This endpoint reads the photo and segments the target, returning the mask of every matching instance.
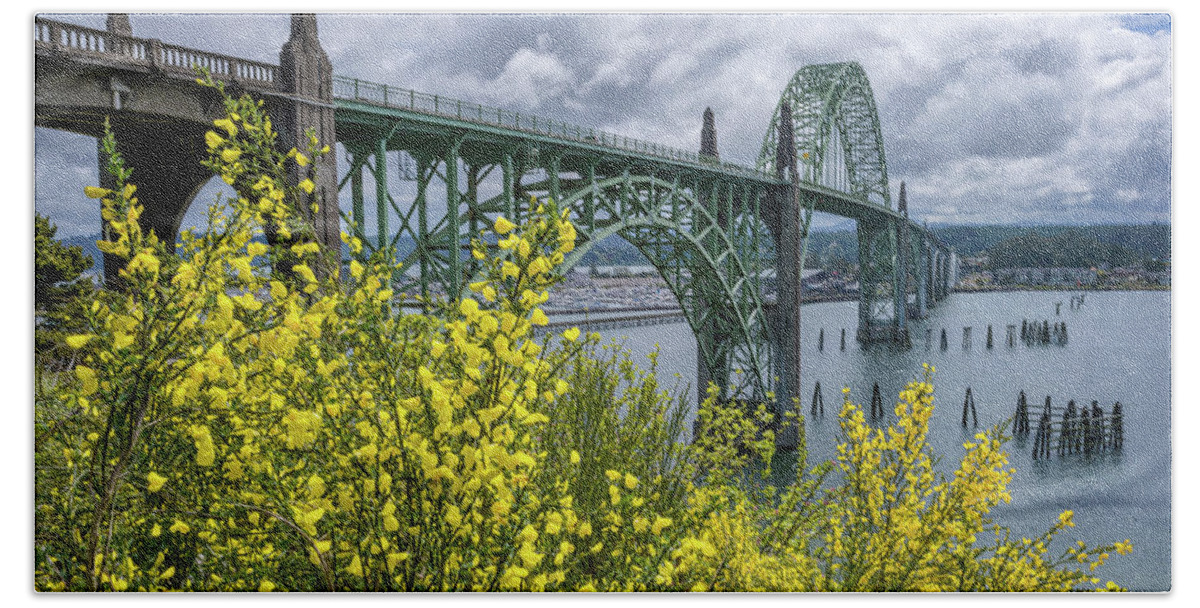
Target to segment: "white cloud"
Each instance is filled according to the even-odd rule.
[[[753,164],[778,96],[794,72],[809,62],[858,61],[865,67],[878,104],[893,188],[907,181],[913,215],[935,221],[1040,222],[1059,221],[1149,221],[1170,218],[1172,119],[1171,32],[1132,32],[1118,16],[1098,13],[976,14],[679,14],[499,15],[446,13],[395,15],[340,14],[320,17],[321,39],[337,73],[574,122],[689,150],[697,148],[703,108],[715,110],[722,158]],[[134,33],[273,62],[287,34],[286,15],[133,16]],[[37,172],[38,184],[58,179],[56,172]]]

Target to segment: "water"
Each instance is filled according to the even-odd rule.
[[[911,322],[912,350],[883,347],[860,348],[853,338],[857,320],[856,302],[805,305],[802,312],[802,409],[807,415],[815,382],[821,382],[826,408],[825,417],[808,417],[810,462],[833,457],[841,388],[849,385],[854,402],[869,407],[873,383],[878,382],[891,419],[891,405],[905,383],[919,376],[924,361],[934,365],[935,409],[930,426],[929,443],[943,458],[940,469],[952,471],[962,453],[962,443],[977,431],[961,427],[962,403],[967,386],[972,389],[981,430],[1013,416],[1019,391],[1026,391],[1034,425],[1047,394],[1058,407],[1073,398],[1079,406],[1097,400],[1107,413],[1118,400],[1125,410],[1125,447],[1121,453],[1090,457],[1068,456],[1035,462],[1031,457],[1033,437],[1012,440],[1007,446],[1015,474],[1009,488],[1013,501],[992,511],[997,521],[1030,538],[1046,531],[1064,509],[1074,509],[1077,527],[1060,536],[1051,551],[1054,556],[1078,540],[1093,544],[1132,539],[1134,554],[1113,557],[1096,575],[1139,591],[1164,591],[1171,587],[1171,345],[1169,292],[1088,292],[1082,308],[1070,309],[1068,292],[1017,292],[1005,293],[955,294],[932,311],[929,320]],[[695,384],[696,343],[687,324],[608,330],[605,337],[623,339],[627,348],[639,356],[660,345],[660,381]],[[1018,339],[1022,319],[1067,323],[1069,342],[1065,345],[1027,346]],[[1017,325],[1016,346],[1006,346],[1007,324]],[[963,347],[963,326],[972,326],[970,348]],[[994,349],[986,349],[987,324],[993,325]],[[940,350],[940,329],[947,329],[948,350]],[[847,350],[840,351],[840,329],[847,329]],[[825,328],[824,352],[817,350],[820,329]],[[926,328],[933,329],[930,347],[926,348]],[[1062,302],[1060,316],[1055,316],[1056,302]]]

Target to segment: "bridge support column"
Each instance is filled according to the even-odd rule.
[[[787,185],[772,187],[766,191],[763,218],[775,242],[775,261],[777,302],[769,314],[773,352],[773,365],[776,376],[776,415],[782,415],[794,408],[794,399],[801,398],[801,291],[803,234],[799,180],[791,106],[786,102],[781,105],[776,154],[776,175],[789,181]],[[795,438],[781,437],[779,443],[786,448],[789,438],[794,446]]]
[[[859,325],[856,338],[860,343],[903,342],[906,328],[903,318],[905,314],[901,297],[902,289],[899,285],[902,281],[898,262],[897,225],[892,221],[874,221],[861,218],[858,222],[860,295],[859,302]]]
[[[280,52],[280,85],[290,98],[277,106],[275,120],[280,132],[280,144],[285,149],[293,147],[300,151],[306,150],[309,143],[305,132],[311,129],[321,144],[332,148],[336,139],[332,87],[332,66],[318,39],[316,16],[312,14],[294,14],[291,18],[290,36]],[[336,154],[328,153],[319,162],[304,168],[291,164],[291,178],[297,183],[309,176],[316,183],[313,193],[301,202],[297,213],[312,226],[312,235],[308,237],[316,240],[332,258],[329,270],[335,277],[339,271],[341,251]],[[319,205],[315,213],[311,207],[312,203]],[[315,177],[309,174],[315,170]]]
[[[726,326],[720,317],[723,313],[720,294],[701,293],[696,295],[700,303],[698,308],[700,322],[697,328],[697,393],[699,401],[704,401],[708,384],[713,383],[719,388],[718,398],[723,398],[729,383],[729,371],[726,366],[723,346],[729,337],[720,334],[720,328]],[[720,217],[717,210],[719,203],[714,184],[702,184],[696,183],[694,190],[699,206],[709,211],[710,215],[717,218],[717,223],[722,230],[727,230],[727,218]],[[711,109],[705,108],[701,136],[700,154],[716,161],[719,157],[716,142],[715,119]],[[710,248],[715,235],[710,235],[704,245]]]
[[[916,285],[916,317],[923,319],[927,317],[929,308],[927,287],[928,279],[928,265],[929,245],[927,239],[921,236],[917,249],[918,256],[915,262],[914,270]]]
[[[142,123],[134,117],[115,112],[110,121],[119,152],[125,160],[126,166],[133,169],[132,181],[137,187],[136,195],[144,209],[140,222],[142,227],[151,231],[166,244],[168,252],[172,252],[184,216],[193,199],[203,185],[213,177],[212,171],[199,163],[208,156],[204,141],[205,128],[180,122],[153,125]],[[104,272],[106,284],[115,286],[119,271],[125,265],[120,257],[104,253]],[[100,184],[108,188],[115,188],[115,180],[107,171],[107,160],[98,142]]]
[[[899,344],[910,344],[908,332],[907,321],[909,314],[908,307],[909,271],[911,252],[911,240],[907,217],[907,207],[905,183],[901,181],[898,208],[904,217],[894,221],[896,238],[895,259],[893,271],[893,341]]]

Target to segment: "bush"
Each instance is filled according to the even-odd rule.
[[[976,438],[951,481],[934,476],[924,436],[933,397],[928,383],[915,383],[901,395],[895,427],[872,430],[848,402],[841,418],[847,440],[836,464],[841,480],[828,488],[829,463],[807,470],[801,449],[796,483],[777,490],[743,474],[748,462],[772,456],[773,440],[758,417],[707,398],[701,409],[701,441],[679,446],[680,412],[669,395],[621,355],[597,356],[596,338],[575,328],[537,340],[532,329],[548,322],[540,307],[576,234],[565,212],[545,201],[520,225],[496,219],[497,249],[472,244],[484,274],[467,296],[428,315],[401,315],[387,279],[393,269],[381,258],[351,261],[344,283],[319,268],[328,263],[290,211],[313,182],[285,183],[288,162],[304,169],[327,150],[312,138],[306,151],[274,152],[274,133],[258,102],[226,97],[226,114],[208,135],[209,164],[239,195],[211,208],[207,233],[185,237],[178,259],[137,223],[142,210],[111,136],[105,137],[115,189],[88,188],[101,202],[112,237],[99,248],[125,260],[119,290],[85,308],[82,331],[65,339],[80,361],[71,377],[39,397],[35,407],[35,587],[40,590],[792,590],[1067,589],[1094,582],[1088,571],[1067,568],[1067,557],[1088,569],[1128,543],[1072,553],[1055,562],[1044,558],[1048,539],[1071,522],[1069,513],[1037,542],[1011,542],[985,518],[1009,481],[997,431]],[[997,531],[996,544],[977,543],[976,534]],[[363,244],[343,236],[356,255]]]

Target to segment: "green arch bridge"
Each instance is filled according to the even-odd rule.
[[[799,396],[800,276],[812,213],[819,211],[856,220],[859,245],[859,342],[908,344],[907,318],[921,317],[950,291],[956,276],[956,256],[927,229],[909,220],[903,183],[893,206],[878,114],[868,78],[857,62],[802,67],[785,87],[769,123],[756,167],[720,161],[713,114],[706,110],[696,153],[536,116],[334,75],[317,37],[315,16],[295,14],[277,66],[133,37],[128,16],[110,15],[104,31],[39,18],[35,20],[35,125],[95,135],[108,115],[130,164],[138,169],[146,222],[159,234],[175,236],[191,199],[210,176],[200,166],[202,134],[222,109],[213,92],[195,85],[193,66],[207,67],[216,78],[265,99],[288,148],[310,126],[322,140],[343,143],[349,168],[339,174],[335,154],[320,167],[317,196],[330,201],[347,192],[352,203],[348,214],[329,204],[308,217],[323,245],[340,249],[339,232],[344,226],[367,242],[366,253],[405,244],[404,267],[412,270],[394,277],[400,291],[458,297],[477,269],[469,251],[470,237],[500,214],[515,220],[528,212],[529,196],[549,197],[571,208],[580,239],[566,265],[574,264],[597,243],[614,234],[629,241],[653,264],[674,294],[698,341],[698,384],[716,383],[726,397],[759,398],[773,390],[784,404]],[[415,183],[415,197],[401,199],[389,185],[389,173],[404,162]],[[375,237],[369,239],[364,222],[368,201],[375,205]]]

